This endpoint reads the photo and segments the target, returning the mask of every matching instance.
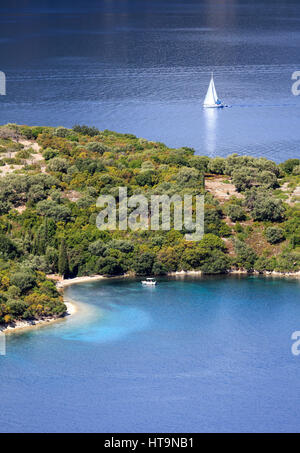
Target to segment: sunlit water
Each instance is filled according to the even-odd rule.
[[[224,2],[217,0],[169,0],[79,1],[55,0],[51,2],[18,0],[12,4],[0,5],[0,69],[7,73],[7,96],[0,97],[0,123],[14,122],[33,125],[71,126],[75,123],[84,123],[121,132],[130,132],[149,139],[162,141],[171,146],[192,146],[200,153],[212,156],[229,154],[233,152],[263,156],[279,161],[292,157],[299,157],[300,133],[299,123],[300,99],[291,94],[292,73],[300,68],[299,54],[300,38],[300,4],[294,0],[280,1],[233,0]],[[213,69],[219,97],[230,107],[219,111],[204,112],[202,104]]]
[[[221,277],[183,280],[160,280],[157,288],[145,288],[136,280],[115,280],[76,285],[65,290],[67,297],[80,301],[79,310],[75,315],[54,325],[7,337],[7,356],[0,356],[0,431],[35,432],[96,432],[187,432],[220,431],[299,431],[300,405],[300,358],[291,354],[291,334],[300,328],[299,280],[279,279]]]

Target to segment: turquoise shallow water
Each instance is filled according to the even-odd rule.
[[[300,280],[226,277],[208,277],[203,279],[173,280],[161,279],[157,288],[144,288],[136,280],[114,280],[75,285],[66,290],[67,297],[80,301],[78,313],[55,325],[8,337],[6,357],[0,357],[0,397],[1,403],[0,432],[60,432],[143,432],[260,431],[299,431],[300,404],[300,358],[291,354],[291,333],[300,329]]]

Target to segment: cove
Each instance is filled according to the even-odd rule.
[[[243,432],[247,431],[270,432],[295,432],[299,430],[300,402],[300,359],[292,354],[292,333],[300,329],[299,279],[240,277],[233,276],[177,279],[160,279],[157,288],[144,288],[138,280],[109,280],[75,285],[66,289],[65,296],[80,302],[78,313],[57,324],[37,330],[8,336],[7,355],[0,358],[0,395],[1,401],[0,430],[6,432],[205,432]]]

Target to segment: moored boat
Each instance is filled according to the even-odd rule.
[[[157,285],[157,281],[153,278],[146,278],[146,280],[144,280],[140,283],[142,283],[142,285],[149,286],[153,286]]]

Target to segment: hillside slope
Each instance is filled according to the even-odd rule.
[[[233,269],[243,269],[249,272],[297,272],[300,268],[300,159],[292,159],[278,165],[263,158],[232,155],[226,158],[211,158],[195,155],[191,148],[171,149],[163,144],[140,139],[132,135],[99,130],[85,126],[76,126],[72,129],[7,125],[0,128],[0,323],[8,323],[16,319],[36,319],[48,315],[60,316],[66,310],[53,283],[46,278],[46,274],[59,274],[69,277],[97,274],[117,275],[129,272],[139,275],[159,275],[180,270],[200,270],[204,273],[225,273]],[[185,231],[134,231],[130,230],[100,231],[96,225],[97,209],[96,202],[99,195],[118,195],[118,187],[127,187],[128,195],[143,193],[148,199],[155,194],[168,195],[205,194],[205,236],[198,242],[185,241]]]

